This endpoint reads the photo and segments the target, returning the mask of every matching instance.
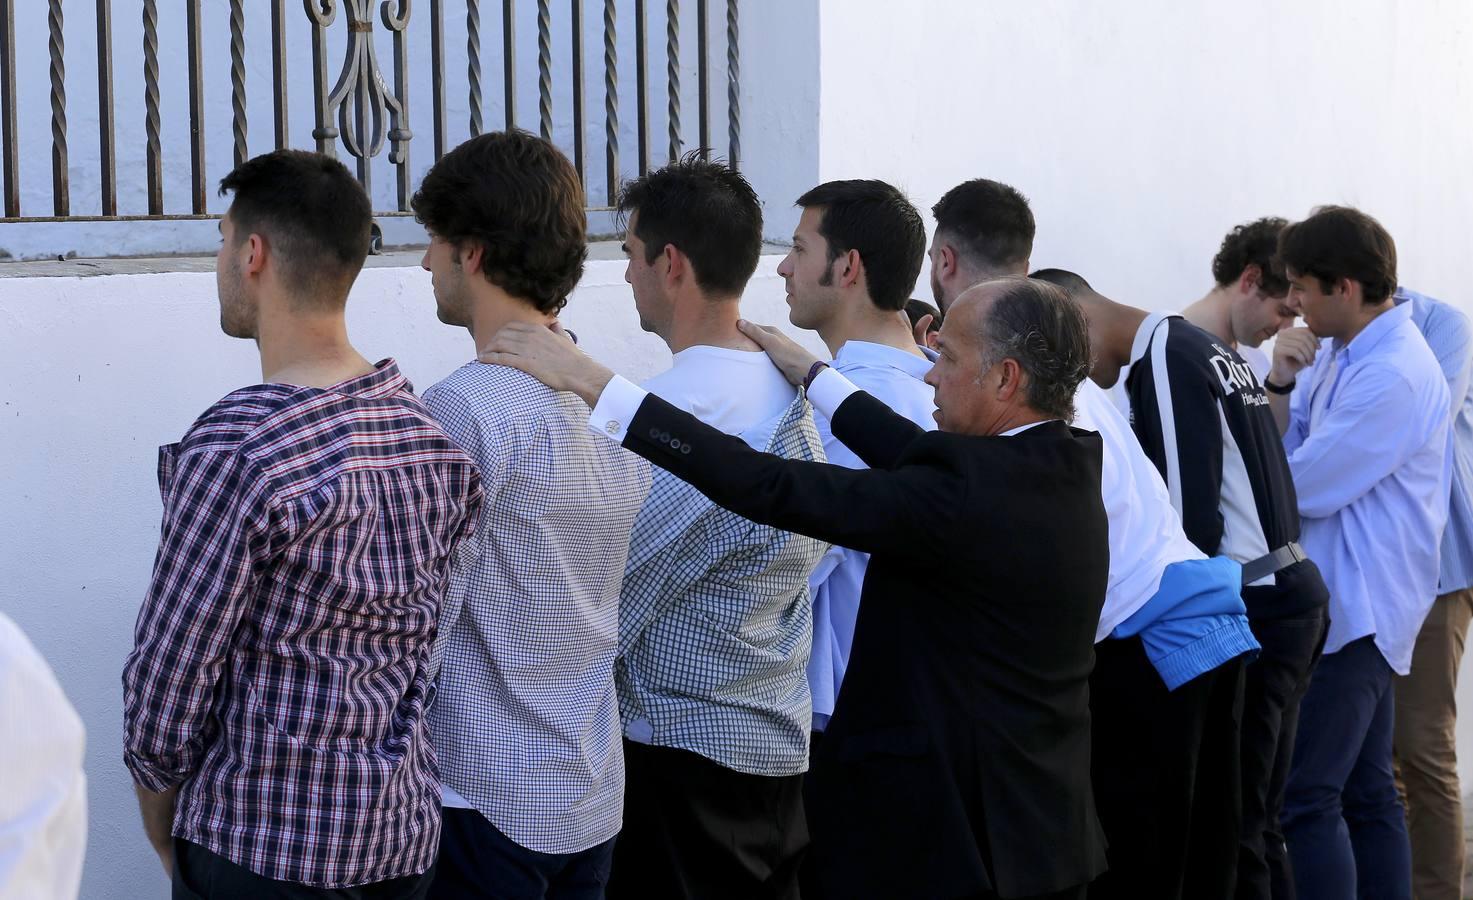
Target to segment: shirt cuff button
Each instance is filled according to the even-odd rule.
[[[620,429],[620,423],[616,420],[609,420],[604,426],[607,433],[612,435],[617,434]]]

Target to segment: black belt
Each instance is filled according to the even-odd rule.
[[[1242,582],[1245,586],[1308,558],[1304,553],[1302,547],[1295,542],[1290,542],[1266,555],[1242,565]]]

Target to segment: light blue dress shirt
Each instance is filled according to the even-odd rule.
[[[1452,417],[1451,464],[1452,468],[1449,516],[1441,545],[1441,560],[1438,594],[1446,594],[1473,586],[1473,395],[1470,391],[1470,377],[1473,373],[1473,330],[1466,315],[1449,304],[1405,288],[1399,288],[1395,298],[1398,304],[1409,302],[1412,309],[1412,319],[1436,357],[1449,386]]]
[[[869,554],[835,546],[828,551],[810,577],[810,588],[813,599],[813,651],[807,669],[813,705],[813,729],[823,731],[832,713],[849,658]],[[894,347],[863,341],[848,341],[840,348],[831,366],[860,388],[926,430],[936,429],[934,390],[921,380],[932,366],[935,354],[920,347],[923,357]],[[815,410],[814,418],[828,462],[859,470],[867,467],[851,450],[833,436],[829,420]]]
[[[1450,477],[1448,388],[1437,360],[1411,320],[1412,308],[1404,304],[1379,315],[1347,344],[1325,339],[1311,367],[1298,376],[1285,443],[1302,517],[1301,545],[1321,569],[1330,590],[1330,627],[1324,650],[1328,655],[1369,634],[1394,672],[1408,673],[1414,640],[1436,594],[1440,539],[1447,517]]]

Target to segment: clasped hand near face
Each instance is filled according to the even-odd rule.
[[[578,349],[558,322],[550,326],[516,322],[504,326],[478,354],[479,362],[512,367],[527,373],[555,390],[572,391],[592,407],[615,373]],[[762,326],[742,320],[737,325],[744,335],[761,346],[789,382],[795,385],[801,384],[818,357],[771,326]]]
[[[1308,327],[1294,327],[1279,333],[1275,339],[1274,356],[1269,379],[1273,384],[1284,385],[1292,384],[1302,370],[1312,364],[1320,348],[1320,340]]]

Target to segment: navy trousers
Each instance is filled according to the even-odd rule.
[[[1392,760],[1394,709],[1393,672],[1369,636],[1321,657],[1301,705],[1294,754],[1286,787],[1282,821],[1299,898],[1411,900],[1410,848],[1404,809],[1395,784]]]
[[[481,898],[485,900],[602,900],[612,864],[614,839],[576,853],[550,854],[527,849],[512,841],[475,809],[444,808],[440,853],[429,897],[450,900]]]

